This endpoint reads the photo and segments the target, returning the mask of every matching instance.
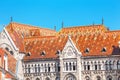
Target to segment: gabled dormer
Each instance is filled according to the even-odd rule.
[[[63,58],[75,58],[79,55],[81,55],[81,54],[78,50],[71,38],[72,37],[68,36],[68,40],[65,45],[63,49],[62,54],[61,54]]]

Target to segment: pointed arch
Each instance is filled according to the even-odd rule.
[[[76,75],[74,75],[70,73],[68,74],[64,77],[64,80],[77,80],[75,76]]]
[[[90,77],[89,76],[85,76],[85,80],[90,80]]]

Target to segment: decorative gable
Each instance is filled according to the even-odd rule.
[[[76,55],[81,55],[81,54],[76,47],[73,42],[70,36],[68,36],[68,40],[62,52],[63,59],[64,58],[76,58],[78,56]]]

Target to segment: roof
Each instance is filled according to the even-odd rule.
[[[65,37],[59,37],[53,36],[55,37],[51,37],[37,38],[27,39],[25,40],[25,44],[26,48],[25,46],[26,51],[31,53],[31,55],[24,58],[24,60],[29,59],[37,59],[42,58],[40,59],[53,58],[58,58],[58,55],[56,54],[59,49],[61,51],[64,47],[65,43],[66,45],[67,40],[67,36]],[[44,54],[46,55],[42,55],[42,52],[46,53]]]
[[[24,48],[24,41],[23,43],[24,38],[36,37],[43,36],[54,36],[56,33],[56,31],[48,29],[36,27],[37,26],[32,26],[24,24],[17,23],[13,22],[11,22],[6,28],[12,39],[17,47],[19,48],[20,52],[24,52],[25,51]]]
[[[58,32],[53,32],[53,35],[48,35],[46,34],[50,32],[49,31],[43,35],[40,35],[41,33],[34,36],[31,36],[31,34],[29,34],[29,37],[25,37],[21,39],[24,39],[19,41],[23,41],[24,49],[24,50],[26,53],[30,53],[31,55],[24,58],[25,60],[32,59],[39,59],[54,58],[58,58],[58,54],[57,56],[56,53],[58,50],[62,51],[68,39],[68,35],[72,36],[71,37],[71,38],[79,51],[82,53],[82,56],[103,56],[118,55],[120,54],[119,50],[118,43],[120,40],[120,32],[119,30],[115,31],[111,31],[107,29],[104,25],[90,25],[86,26],[75,26],[71,27],[63,28]],[[33,28],[28,31],[30,32],[34,27],[35,30],[36,28],[37,27],[27,26],[22,26],[24,27],[24,31],[26,31],[30,28]],[[17,32],[18,35],[19,30],[18,28],[18,31],[15,31],[13,28],[13,31]],[[41,55],[44,51],[45,55]],[[16,23],[15,23],[16,25],[18,24]],[[38,31],[38,26],[37,29]],[[18,37],[20,36],[19,34]],[[39,29],[41,29],[40,27]],[[15,35],[14,33],[13,35]],[[51,33],[51,30],[50,31]],[[44,34],[44,31],[43,32]]]

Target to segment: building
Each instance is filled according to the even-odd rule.
[[[111,31],[106,28],[103,24],[98,25],[80,26],[75,26],[66,28],[62,28],[59,32],[57,32],[53,30],[41,28],[34,26],[27,25],[13,22],[11,22],[8,26],[7,25],[1,33],[1,40],[3,39],[5,40],[0,42],[1,48],[6,49],[6,47],[11,51],[11,55],[16,59],[18,67],[16,74],[19,79],[24,80],[120,80],[120,30],[115,31]],[[4,38],[4,35],[8,37]]]

